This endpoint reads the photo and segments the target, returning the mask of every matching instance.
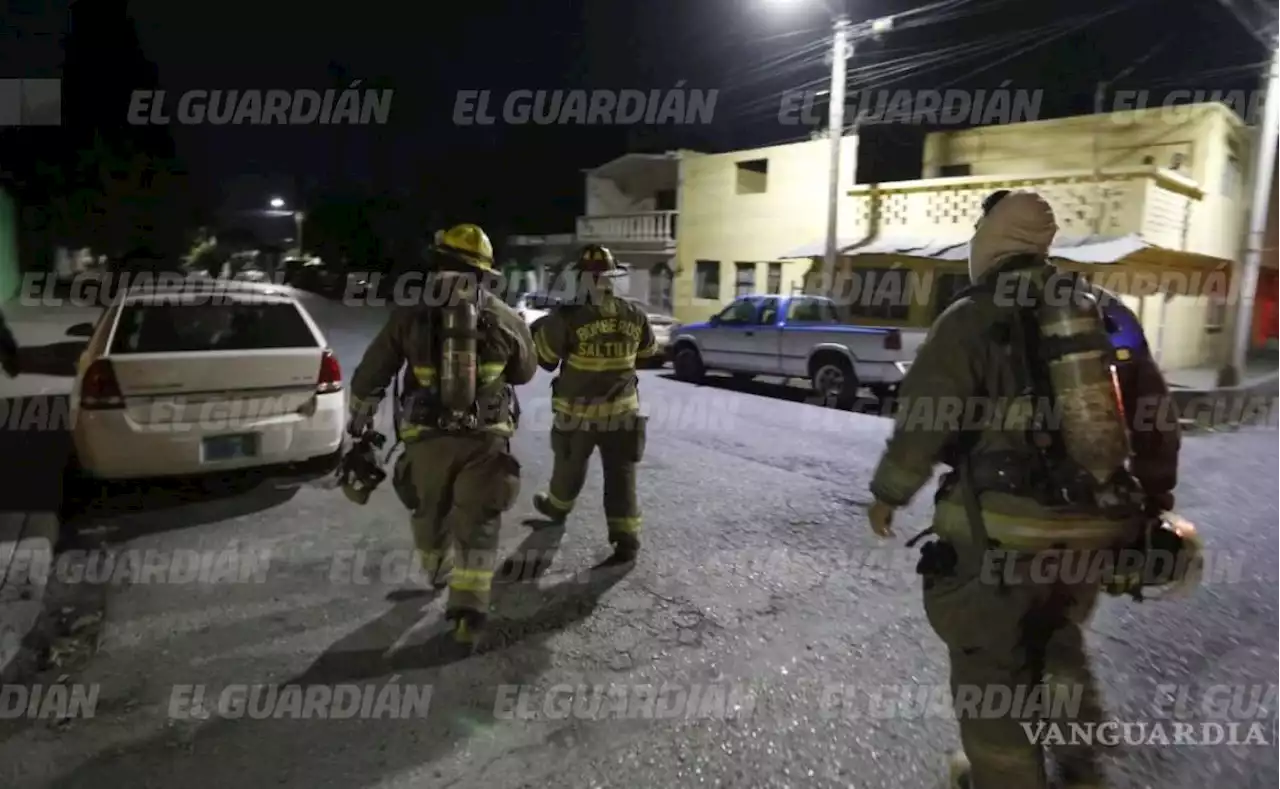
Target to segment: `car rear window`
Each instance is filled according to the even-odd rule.
[[[218,350],[243,350],[318,347],[318,342],[295,305],[288,303],[211,303],[188,304],[174,303],[158,304],[137,303],[124,305],[115,333],[110,354],[166,353]]]

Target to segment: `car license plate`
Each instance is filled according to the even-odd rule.
[[[205,438],[202,445],[202,462],[215,462],[254,457],[258,454],[258,434],[235,434]]]

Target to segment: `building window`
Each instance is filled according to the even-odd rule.
[[[851,320],[867,319],[882,321],[904,321],[909,318],[911,302],[915,295],[911,291],[913,280],[906,269],[869,269],[855,271],[848,288],[849,315]]]
[[[737,178],[736,189],[737,194],[762,194],[767,191],[768,173],[768,159],[758,159],[736,162],[736,174]]]
[[[735,264],[735,296],[751,295],[755,293],[755,284],[756,264],[739,262]]]
[[[963,177],[972,175],[970,164],[949,164],[940,167],[940,177],[946,178],[951,177]]]
[[[769,263],[767,273],[767,293],[771,295],[780,295],[781,291],[782,271],[782,263]]]
[[[701,299],[719,300],[720,296],[720,261],[698,260],[695,267],[695,297]]]
[[[1226,321],[1228,304],[1226,298],[1218,296],[1210,296],[1208,302],[1205,317],[1205,333],[1210,334],[1217,334],[1223,331]]]

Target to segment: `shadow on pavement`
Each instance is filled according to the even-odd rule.
[[[18,354],[20,370],[25,375],[39,375],[65,377],[71,377],[75,375],[78,358],[87,344],[87,340],[73,340],[40,346],[25,346],[20,348]]]
[[[687,385],[712,388],[822,407],[829,407],[810,389],[796,387],[773,381],[764,381],[757,379],[741,379],[728,376],[708,375],[700,383]],[[888,415],[888,409],[892,409],[892,403],[882,403],[874,397],[863,396],[859,398],[851,410],[855,413],[874,415]],[[659,377],[678,383],[684,383],[675,377],[674,373],[663,373]]]
[[[302,674],[260,692],[269,711],[288,688],[299,688],[305,699],[317,686],[354,686],[362,694],[381,695],[431,687],[428,709],[398,704],[394,718],[368,715],[334,718],[259,715],[224,716],[211,709],[207,722],[171,720],[163,732],[146,740],[100,754],[49,785],[62,788],[146,784],[162,777],[166,785],[202,787],[287,785],[292,786],[370,786],[412,770],[425,768],[446,758],[461,742],[475,742],[479,758],[485,757],[483,743],[497,736],[495,708],[501,687],[533,684],[551,666],[553,653],[547,641],[559,631],[592,614],[602,596],[626,575],[625,569],[592,570],[542,590],[525,583],[506,583],[494,588],[494,644],[461,664],[444,665],[435,655],[433,641],[390,652],[392,645],[421,618],[433,595],[398,601],[385,614],[335,643]],[[554,535],[536,531],[512,555],[517,558],[534,554],[545,557],[559,543]],[[416,782],[424,786],[445,785],[439,768]],[[402,673],[436,670],[405,683]],[[209,689],[215,707],[221,689]],[[502,735],[519,739],[521,730]]]
[[[284,504],[297,494],[298,487],[278,487],[273,480],[255,472],[120,483],[86,481],[77,477],[73,469],[68,469],[67,495],[63,510],[64,531],[70,537],[91,524],[95,527],[95,542],[107,544],[125,542],[145,535],[198,526],[247,515]]]

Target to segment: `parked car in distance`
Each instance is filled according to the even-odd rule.
[[[517,313],[530,325],[548,313],[551,306],[551,298],[544,294],[530,292],[518,295],[513,306]]]
[[[94,324],[80,324],[68,330],[69,335],[90,338],[79,361],[71,395],[72,433],[79,469],[90,477],[109,480],[150,478],[268,467],[288,476],[333,470],[342,449],[346,415],[341,368],[319,327],[290,289],[245,282],[209,283],[218,296],[211,298],[189,282],[177,289],[155,288],[125,293]]]
[[[674,332],[679,328],[679,324],[673,316],[657,309],[637,299],[628,298],[626,299],[645,311],[659,351],[658,355],[646,361],[646,366],[655,367],[661,367],[665,365],[669,358],[671,339]]]
[[[238,281],[247,282],[264,282],[269,281],[270,277],[266,272],[256,268],[245,268],[236,273],[233,279]]]
[[[746,379],[758,375],[808,379],[818,393],[838,407],[849,408],[856,401],[858,388],[865,385],[878,399],[890,397],[910,365],[928,330],[924,328],[893,328],[840,323],[834,305],[829,299],[811,296],[752,295],[739,297],[707,322],[680,326],[671,341],[674,373],[679,380],[699,381],[707,371],[725,371]]]

